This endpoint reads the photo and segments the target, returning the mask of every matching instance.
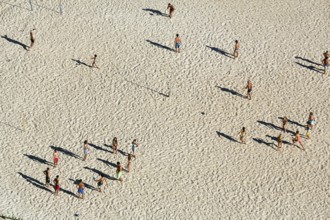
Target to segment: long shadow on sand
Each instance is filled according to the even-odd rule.
[[[76,62],[76,67],[82,65],[88,67],[93,67],[90,65],[86,64],[86,63],[79,60],[74,59],[70,59],[75,62]]]
[[[117,149],[118,152],[124,156],[128,156],[128,153],[125,152],[119,149]],[[109,147],[109,148],[113,149],[111,145],[104,144],[105,147]],[[112,153],[113,153],[113,152],[112,151]]]
[[[84,159],[80,156],[79,156],[76,154],[72,152],[61,147],[49,146],[54,150],[56,150],[66,155],[73,157],[77,159]]]
[[[277,137],[268,135],[265,136],[267,137],[276,142],[277,142]],[[282,140],[282,143],[287,145],[291,145],[291,143],[287,141]]]
[[[8,37],[7,35],[4,35],[0,37],[3,38],[7,40],[8,42],[22,46],[26,51],[28,48],[28,46],[18,41]]]
[[[93,186],[83,181],[84,184],[86,188],[87,188],[91,190],[96,190],[98,189]],[[73,182],[73,184],[77,185],[78,183],[79,185],[80,180],[78,179],[75,180],[71,178],[68,179]]]
[[[110,180],[118,180],[118,179],[107,174],[94,168],[86,167],[83,168],[91,171],[101,176],[102,175],[106,178]]]
[[[167,16],[165,17],[169,16],[168,15],[164,13],[161,12],[161,11],[153,9],[147,8],[143,8],[142,10],[149,12],[150,15]]]
[[[108,150],[98,146],[91,143],[88,143],[88,145],[94,148],[94,149],[103,151],[109,153],[114,153]]]
[[[233,90],[226,88],[218,86],[215,86],[221,90],[221,91],[229,93],[235,96],[242,97],[240,98],[244,98],[246,97],[241,94]]]
[[[308,69],[312,71],[316,71],[315,72],[323,74],[322,70],[315,67],[316,66],[309,65],[305,65],[301,63],[297,62],[295,62],[296,64],[300,66]]]
[[[107,166],[111,166],[115,168],[117,168],[117,165],[116,164],[103,159],[97,158],[97,160],[102,162],[106,164]]]
[[[217,133],[219,137],[223,137],[231,141],[238,143],[241,143],[232,137],[224,133],[218,131],[215,133]]]
[[[156,93],[160,95],[168,98],[169,96],[169,94],[165,94],[161,92],[155,90],[145,86],[137,84],[137,83],[130,81],[126,79],[123,79],[126,81],[132,84],[137,86],[138,87],[146,89],[152,92]]]
[[[281,131],[283,131],[282,128],[271,123],[266,122],[258,120],[257,122],[263,125],[265,125],[265,126],[270,128],[273,129]],[[287,132],[293,134],[294,134],[294,132],[290,130],[287,129]]]
[[[25,156],[32,160],[46,165],[53,166],[54,164],[46,160],[36,156],[27,154],[24,154],[24,156]]]
[[[157,47],[171,51],[175,51],[175,50],[167,46],[160,44],[159,43],[148,40],[145,40],[148,42],[153,45]]]
[[[20,172],[18,172],[19,175],[23,177],[26,181],[39,188],[49,192],[53,193],[50,189],[45,186],[44,183],[43,183],[38,180],[24,174]]]
[[[268,142],[260,138],[252,138],[254,141],[260,144],[264,144],[269,147],[270,147],[275,150],[277,150],[277,148],[273,146],[276,145],[272,142]]]
[[[299,123],[295,121],[288,119],[288,122],[291,124],[295,124],[293,125],[299,126],[305,128],[306,128],[306,126]],[[281,120],[283,120],[283,117],[277,117]],[[293,134],[295,133],[293,132],[292,132]]]
[[[319,63],[317,63],[308,59],[297,56],[294,58],[301,60],[312,64],[318,66],[323,66]]]
[[[222,55],[228,57],[232,59],[234,59],[234,57],[232,56],[233,55],[225,51],[215,47],[213,47],[206,45],[206,47],[211,49],[211,50],[221,54]]]

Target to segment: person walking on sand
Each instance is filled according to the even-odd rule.
[[[282,119],[282,129],[285,133],[286,131],[286,126],[288,122],[288,119],[285,115]]]
[[[295,145],[296,142],[298,142],[302,148],[302,150],[306,151],[305,150],[305,149],[302,143],[302,141],[301,137],[299,133],[299,130],[297,130],[294,137],[293,136],[292,141],[293,143],[291,144]]]
[[[80,179],[78,185],[77,183],[78,193],[77,191],[78,198],[84,199],[85,193],[85,185],[82,181],[82,179]]]
[[[45,182],[46,187],[50,187],[50,169],[48,166],[47,169],[44,171],[42,172],[45,174],[46,180],[46,184]]]
[[[240,131],[239,133],[239,137],[240,141],[242,144],[246,144],[246,130],[244,126]]]
[[[277,136],[277,151],[283,152],[283,141],[282,134],[279,134],[278,138]]]
[[[100,68],[96,65],[96,61],[97,55],[96,54],[91,58],[92,60],[91,68],[92,67],[93,68],[97,68],[98,69]]]
[[[123,182],[123,180],[121,176],[122,176],[122,170],[123,170],[122,166],[120,162],[117,162],[116,176],[119,181],[122,182]]]
[[[31,41],[30,46],[28,49],[28,50],[32,49],[32,48],[34,45],[36,37],[35,36],[36,29],[35,28],[31,30],[30,33],[30,43]]]
[[[130,172],[131,168],[132,159],[132,155],[130,154],[128,154],[128,159],[126,169],[127,167],[127,172]]]
[[[330,57],[327,57],[323,59],[322,62],[324,69],[324,75],[327,74],[327,69],[329,68],[330,64]]]
[[[54,180],[53,180],[55,191],[55,195],[58,196],[59,195],[60,187],[60,182],[58,174]]]
[[[134,139],[132,143],[132,155],[135,159],[136,157],[136,151],[139,146],[139,144],[138,144],[136,139]]]
[[[55,167],[57,167],[59,159],[59,154],[57,150],[55,149],[53,154],[54,166]]]
[[[247,94],[246,98],[250,100],[251,100],[252,94],[252,86],[253,86],[251,81],[249,79],[247,82],[247,86],[244,88],[247,89]]]
[[[182,44],[181,39],[179,36],[179,34],[176,34],[175,43],[174,41],[175,47],[175,51],[178,53],[180,53],[180,49]]]
[[[174,11],[175,9],[173,5],[174,4],[169,3],[167,9],[168,11],[169,9],[169,18],[172,18],[173,16]]]
[[[105,177],[102,173],[101,175],[101,178],[97,180],[96,179],[98,190],[98,192],[102,192],[102,189],[101,189],[104,183],[106,183],[108,185]]]
[[[240,46],[239,42],[237,41],[239,40],[235,40],[234,52],[233,53],[234,59],[236,59],[237,58],[239,54],[238,54]]]
[[[307,123],[307,127],[310,127],[312,130],[316,124],[316,120],[314,114],[311,112],[310,112]]]
[[[84,142],[83,148],[84,156],[83,161],[86,161],[87,159],[88,153],[89,155],[89,150],[90,150],[88,146],[88,142],[86,139]]]
[[[117,137],[114,137],[112,141],[112,145],[113,153],[116,154],[117,154],[118,146],[118,142]]]

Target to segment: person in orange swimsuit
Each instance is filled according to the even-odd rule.
[[[299,133],[299,130],[297,130],[295,134],[295,135],[292,140],[294,146],[296,142],[298,142],[302,148],[302,150],[306,151],[305,150],[305,149],[302,143],[302,141],[301,137]]]

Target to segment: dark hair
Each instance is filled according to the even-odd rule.
[[[128,160],[131,160],[132,155],[130,154],[128,154]]]
[[[87,144],[89,142],[86,140],[85,139],[84,144]]]
[[[235,40],[235,43],[238,43],[238,40]]]
[[[117,162],[117,165],[120,165],[120,162]]]
[[[176,34],[177,37],[179,37],[179,34]]]
[[[104,177],[104,174],[101,174],[101,177]]]
[[[94,56],[95,57],[97,57],[96,53]]]
[[[57,175],[56,178],[59,178],[59,175]]]
[[[245,127],[243,127],[242,130],[245,131]]]

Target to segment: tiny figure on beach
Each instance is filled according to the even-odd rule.
[[[249,79],[247,82],[247,86],[244,88],[247,89],[247,94],[246,98],[250,100],[251,100],[252,94],[252,86],[253,86],[251,81]]]
[[[117,137],[114,137],[112,141],[112,145],[113,153],[116,154],[117,154],[118,148],[118,142]]]
[[[58,174],[54,180],[53,180],[55,191],[55,195],[58,196],[59,195],[60,187],[60,182]]]
[[[176,34],[175,43],[174,41],[175,45],[175,51],[178,53],[180,53],[180,49],[182,44],[181,39],[179,36],[179,34]]]
[[[101,173],[101,178],[97,180],[96,179],[97,184],[98,192],[102,192],[102,187],[104,184],[105,182],[108,186],[105,176],[102,174]]]
[[[316,124],[316,120],[314,114],[311,112],[310,112],[307,123],[307,127],[310,127],[312,130]]]
[[[174,4],[169,3],[167,9],[168,11],[169,9],[169,18],[172,18],[173,16],[174,11],[175,9],[173,5]]]
[[[279,134],[278,138],[277,136],[277,151],[283,152],[283,141],[282,134]]]
[[[235,40],[234,52],[233,53],[234,59],[236,59],[237,58],[239,54],[238,54],[240,46],[239,42],[237,41],[239,40]]]
[[[120,162],[117,162],[116,177],[120,182],[123,182],[123,180],[121,176],[122,176],[122,170],[123,170],[122,166]]]
[[[80,179],[78,185],[77,183],[78,193],[77,191],[78,198],[83,199],[84,199],[85,193],[85,185],[82,181],[82,179]]]
[[[35,28],[31,30],[30,33],[30,43],[31,41],[30,46],[27,50],[33,49],[31,48],[34,46],[36,37],[35,36],[36,29]]]
[[[96,61],[97,55],[96,54],[91,58],[92,60],[91,68],[92,67],[93,68],[97,68],[98,69],[100,68],[96,65]]]
[[[311,131],[312,131],[311,127],[307,126],[306,131],[306,137],[307,139],[311,139]]]
[[[328,51],[327,51],[323,53],[324,58],[329,58],[330,56],[330,52]]]
[[[83,161],[86,161],[87,159],[88,153],[89,155],[89,150],[90,150],[88,146],[88,141],[86,140],[84,141],[83,150],[84,156]]]
[[[135,159],[136,157],[136,153],[137,149],[139,146],[139,144],[138,144],[136,139],[134,139],[132,143],[132,155]]]
[[[128,154],[128,159],[126,168],[128,173],[129,171],[130,173],[132,160],[132,155],[130,154]]]
[[[301,137],[299,133],[299,130],[297,130],[294,137],[292,138],[292,142],[294,146],[296,142],[298,142],[302,148],[302,150],[306,151],[305,150],[305,149],[302,143],[302,141]]]
[[[241,143],[242,144],[246,144],[246,130],[244,126],[240,131],[239,134],[239,139]]]
[[[286,126],[288,122],[288,119],[285,115],[282,119],[282,129],[285,133],[286,131]]]
[[[44,171],[42,172],[45,174],[46,180],[46,184],[45,182],[46,187],[50,187],[50,169],[48,166],[47,169]]]
[[[324,69],[324,75],[327,74],[327,69],[329,68],[330,64],[330,57],[325,57],[322,61],[322,62]]]
[[[53,154],[54,166],[55,167],[57,167],[59,159],[59,154],[57,150],[55,149]]]

